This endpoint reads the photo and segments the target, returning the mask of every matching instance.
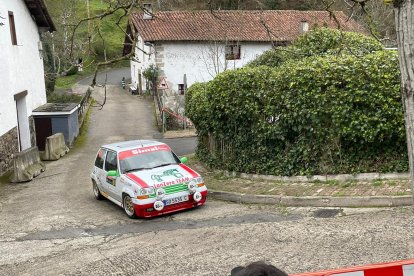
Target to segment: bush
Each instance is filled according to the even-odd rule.
[[[317,28],[299,37],[292,45],[299,50],[302,55],[307,56],[311,56],[316,55],[321,56],[326,55],[349,54],[359,56],[365,55],[377,51],[384,50],[383,45],[372,37],[369,37],[359,33],[339,31],[340,30],[325,28]]]
[[[54,93],[47,94],[47,102],[50,103],[80,103],[82,99],[82,97],[81,95],[73,94],[59,94],[52,92]]]
[[[366,36],[362,34],[351,32],[346,32],[325,28],[318,28],[306,33],[300,37],[291,45],[287,47],[277,47],[267,51],[257,58],[249,63],[248,66],[253,67],[263,65],[274,67],[279,66],[286,61],[299,60],[306,57],[331,55],[348,54],[356,56],[362,56],[376,51],[385,50],[382,44],[371,37]]]
[[[311,174],[404,171],[408,170],[403,115],[399,90],[399,71],[397,54],[387,51],[378,51],[360,58],[354,55],[331,55],[308,57],[300,60],[286,61],[279,68],[272,68],[267,66],[243,68],[222,73],[213,80],[205,84],[196,84],[190,87],[187,95],[186,112],[195,125],[199,134],[198,156],[211,165],[223,169],[254,173],[263,173],[281,175],[307,175]]]

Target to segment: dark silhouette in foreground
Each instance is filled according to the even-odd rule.
[[[254,262],[244,267],[240,266],[236,267],[231,270],[231,276],[288,276],[288,274],[280,270],[274,266],[263,262]]]

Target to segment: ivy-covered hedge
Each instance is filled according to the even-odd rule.
[[[349,54],[356,56],[361,56],[384,49],[383,45],[372,37],[369,37],[359,33],[347,32],[325,28],[318,28],[301,36],[291,45],[287,47],[277,47],[267,51],[253,61],[248,64],[248,66],[252,67],[264,65],[272,67],[276,67],[287,61],[294,60],[299,60],[306,57],[313,56],[338,55]]]
[[[198,155],[204,161],[217,168],[244,172],[283,175],[307,175],[312,174],[404,171],[408,169],[406,151],[403,112],[400,100],[398,60],[396,53],[388,51],[378,51],[362,57],[354,55],[325,55],[286,61],[279,67],[249,67],[224,72],[210,82],[191,86],[187,94],[186,113],[194,123],[199,133]]]

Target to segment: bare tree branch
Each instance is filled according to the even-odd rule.
[[[71,37],[70,56],[69,54],[70,59],[73,59],[73,52],[74,40],[77,29],[85,22],[88,22],[96,19],[100,19],[101,20],[108,16],[112,15],[118,11],[128,11],[127,14],[129,14],[133,7],[137,7],[141,8],[141,6],[137,4],[137,0],[130,0],[132,1],[126,4],[123,4],[118,1],[116,5],[112,7],[112,3],[109,9],[102,13],[94,16],[84,18],[78,21],[76,25],[74,27]]]

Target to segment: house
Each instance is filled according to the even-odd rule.
[[[204,82],[212,79],[216,74],[228,69],[239,68],[274,46],[288,45],[301,34],[317,26],[339,27],[334,18],[326,11],[267,10],[263,11],[244,10],[230,11],[167,11],[152,13],[151,7],[147,6],[142,13],[135,13],[130,17],[138,37],[135,53],[135,60],[131,61],[131,79],[133,87],[145,89],[146,85],[142,73],[152,64],[159,68],[161,77],[157,88],[175,91],[181,91],[195,82]],[[355,21],[351,20],[342,12],[335,12],[335,17],[339,22],[342,29],[356,31],[361,28]],[[125,43],[124,54],[131,51],[131,43]]]
[[[42,45],[40,39],[40,33],[47,31],[55,31],[55,27],[47,10],[43,0],[1,0],[0,5],[0,82],[1,86],[0,109],[0,175],[9,170],[12,164],[12,155],[35,145],[35,130],[32,110],[46,103],[46,95],[42,54]]]

